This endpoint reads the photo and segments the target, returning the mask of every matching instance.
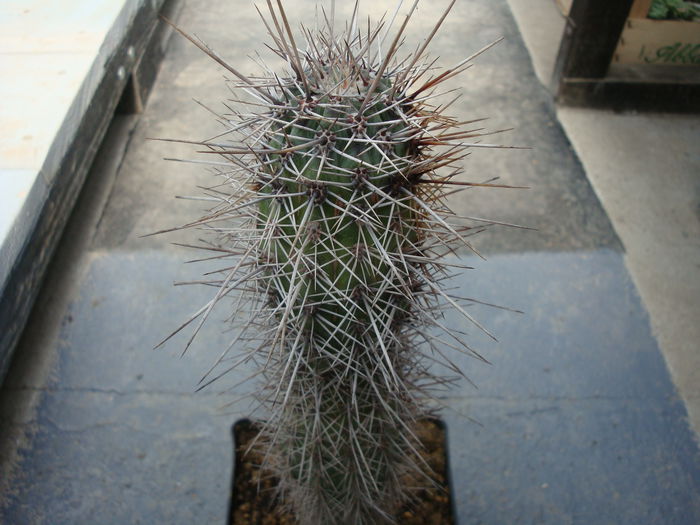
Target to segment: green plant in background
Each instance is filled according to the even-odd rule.
[[[446,69],[438,70],[424,52],[454,4],[454,0],[414,52],[397,59],[406,26],[418,5],[416,0],[403,18],[398,14],[401,2],[392,15],[374,27],[361,23],[357,8],[343,30],[336,29],[334,4],[320,15],[321,29],[301,29],[306,44],[302,50],[279,0],[275,9],[268,0],[269,15],[263,20],[272,39],[271,50],[288,64],[289,72],[280,76],[268,70],[263,77],[245,77],[202,43],[189,38],[236,77],[231,87],[248,94],[246,100],[235,100],[247,108],[220,118],[229,127],[226,134],[202,144],[219,159],[212,164],[224,180],[208,194],[219,203],[210,213],[186,227],[203,227],[219,234],[214,250],[218,257],[232,259],[211,283],[219,287],[215,298],[188,321],[202,324],[216,303],[236,289],[252,302],[239,310],[250,313],[241,326],[240,340],[259,340],[238,362],[253,360],[260,364],[261,398],[268,411],[259,445],[265,453],[265,467],[280,479],[280,491],[301,524],[372,524],[391,522],[396,506],[411,496],[404,475],[419,472],[429,484],[414,432],[414,423],[434,411],[434,395],[462,375],[443,350],[460,351],[483,361],[482,357],[446,326],[442,312],[452,307],[473,324],[488,333],[464,308],[470,301],[449,295],[442,283],[460,264],[441,259],[463,247],[475,252],[467,237],[497,222],[455,215],[446,205],[445,196],[477,186],[502,187],[491,182],[459,182],[460,162],[471,148],[500,148],[479,141],[485,134],[474,121],[460,122],[446,113],[450,103],[438,105],[434,102],[445,82],[465,71],[473,58],[493,45]],[[437,361],[450,368],[450,375],[434,375],[431,366]],[[206,385],[235,366],[205,377]]]
[[[700,5],[696,2],[690,2],[682,0],[654,0],[651,5],[649,10],[648,17],[654,19],[700,20]]]

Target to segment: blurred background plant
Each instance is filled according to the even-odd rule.
[[[648,15],[649,18],[663,20],[673,20],[700,21],[700,3],[692,2],[681,0],[654,0],[650,7]]]

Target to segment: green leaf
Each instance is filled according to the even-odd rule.
[[[654,0],[648,12],[648,18],[663,20],[692,20],[700,18],[700,8],[694,3],[682,0]]]

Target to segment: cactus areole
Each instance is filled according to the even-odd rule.
[[[439,70],[424,51],[453,5],[454,1],[414,52],[398,59],[397,55],[408,19],[413,15],[418,2],[373,27],[361,24],[356,10],[341,32],[334,25],[334,7],[318,16],[317,29],[300,28],[307,45],[300,47],[280,1],[275,8],[268,0],[269,13],[262,18],[272,39],[271,48],[287,65],[287,72],[245,77],[202,43],[186,36],[234,75],[233,88],[246,94],[232,114],[220,116],[229,132],[203,144],[223,182],[207,193],[219,202],[208,215],[186,227],[204,227],[217,233],[216,254],[230,260],[214,282],[219,288],[215,297],[189,320],[202,324],[214,305],[234,290],[242,290],[240,335],[229,350],[237,361],[254,360],[264,384],[258,393],[268,412],[259,446],[265,451],[265,468],[279,478],[280,497],[290,506],[300,524],[389,524],[398,505],[410,498],[417,472],[429,484],[413,430],[414,421],[433,412],[435,393],[461,374],[446,354],[458,350],[483,359],[445,326],[441,313],[451,307],[482,329],[463,307],[464,300],[450,296],[440,284],[458,265],[440,259],[464,247],[473,249],[464,238],[491,223],[482,219],[475,223],[452,213],[443,201],[447,193],[496,184],[459,181],[460,164],[469,147],[499,147],[479,142],[480,130],[450,116],[433,100],[445,90],[443,82],[463,72],[480,52],[451,67]],[[223,357],[203,381],[206,385],[230,369]],[[455,372],[454,376],[436,375],[432,370],[436,360]],[[258,341],[246,350],[244,342]]]

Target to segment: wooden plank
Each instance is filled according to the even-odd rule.
[[[631,7],[633,0],[576,0],[572,4],[559,50],[553,76],[553,82],[558,85],[564,78],[604,78],[606,74]]]
[[[653,0],[635,0],[630,10],[629,18],[647,18],[647,16]]]
[[[700,67],[700,23],[681,21],[661,21],[643,18],[645,19],[629,19],[625,25],[613,57],[613,64],[646,64]]]

